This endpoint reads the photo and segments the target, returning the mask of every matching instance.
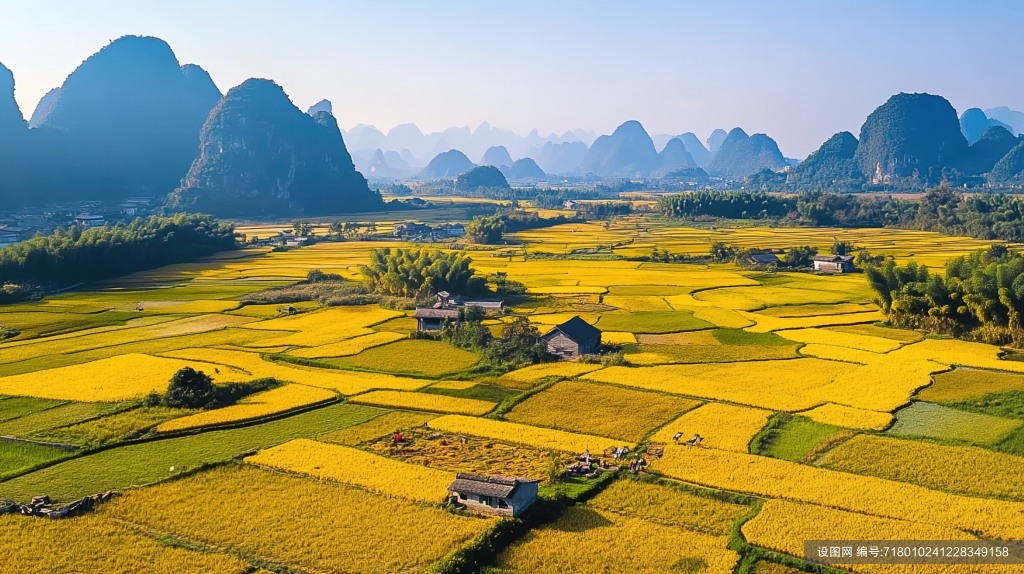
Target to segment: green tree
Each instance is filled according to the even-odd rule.
[[[491,216],[474,216],[473,220],[466,226],[466,237],[475,243],[488,244],[500,243],[505,229],[505,219],[499,214],[495,214]]]
[[[304,237],[312,234],[314,229],[313,225],[309,221],[303,220],[297,220],[292,223],[292,227],[295,235]]]
[[[548,357],[547,348],[537,328],[525,317],[516,317],[515,319],[503,325],[501,338],[491,342],[486,349],[485,356],[492,364],[508,365],[513,368],[542,362]]]
[[[784,260],[786,266],[795,268],[802,267],[807,267],[811,266],[815,255],[817,255],[817,249],[809,246],[803,246],[790,248],[785,255]]]
[[[465,294],[477,293],[485,290],[487,284],[483,278],[474,277],[474,271],[470,267],[472,259],[461,253],[446,253],[436,250],[422,249],[383,248],[370,250],[370,263],[360,268],[365,279],[371,289],[383,295],[403,297],[427,298],[443,290]]]
[[[190,367],[185,367],[175,373],[171,380],[166,393],[165,400],[166,406],[174,408],[203,408],[216,398],[216,390],[210,377],[201,371],[196,371]]]
[[[842,241],[837,241],[831,246],[830,254],[843,256],[850,255],[856,248],[852,242]]]

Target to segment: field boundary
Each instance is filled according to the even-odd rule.
[[[55,448],[72,452],[80,450],[82,447],[77,445],[62,443],[53,443],[8,436],[0,436],[0,441],[12,443],[16,443],[27,444],[46,447]]]

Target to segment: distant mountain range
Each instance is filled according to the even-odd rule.
[[[365,180],[457,178],[478,166],[494,166],[474,173],[500,173],[508,182],[531,182],[569,175],[599,178],[659,178],[692,184],[786,190],[918,189],[943,183],[958,186],[1024,187],[1024,113],[1005,108],[969,109],[959,115],[943,97],[927,94],[897,94],[866,117],[858,138],[846,131],[833,136],[801,164],[785,158],[774,140],[766,134],[748,135],[743,129],[715,130],[703,144],[694,133],[650,135],[638,121],[626,121],[610,134],[601,136],[581,130],[542,137],[535,129],[525,137],[483,123],[474,130],[462,126],[424,135],[413,123],[396,126],[386,134],[364,124],[347,131],[338,128],[330,100],[322,100],[304,112],[297,108],[281,87],[269,80],[250,79],[223,95],[201,66],[179,63],[171,48],[159,38],[127,36],[114,41],[84,61],[65,81],[42,98],[27,121],[14,98],[15,75],[0,64],[0,205],[5,207],[66,201],[97,200],[115,203],[136,195],[163,198],[174,208],[205,210],[229,217],[277,217],[326,214],[379,208],[380,200]]]
[[[923,93],[913,94],[901,93],[892,97],[866,117],[858,139],[848,132],[837,133],[798,166],[786,172],[763,169],[747,179],[748,186],[768,190],[790,190],[825,189],[837,191],[858,191],[868,189],[917,189],[945,184],[956,187],[969,186],[1024,187],[1024,136],[1015,136],[1005,123],[991,121],[987,114],[976,109],[968,110],[958,118],[952,105],[942,97]]]

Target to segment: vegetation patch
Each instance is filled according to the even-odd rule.
[[[695,318],[692,311],[640,311],[626,314],[616,314],[610,313],[602,315],[598,321],[597,327],[603,330],[614,331],[625,331],[633,333],[666,333],[697,330],[713,327],[713,323]]]
[[[1022,421],[1009,419],[983,414],[973,413],[924,402],[914,402],[912,405],[896,413],[896,422],[888,432],[893,435],[916,436],[964,441],[979,444],[991,444],[1022,425]]]
[[[107,403],[68,403],[56,407],[23,416],[19,418],[0,423],[0,435],[27,438],[60,427],[71,425],[106,414],[117,409],[119,405]]]
[[[652,437],[650,441],[665,444],[682,444],[698,434],[702,438],[701,447],[731,450],[739,452],[748,452],[750,442],[766,424],[771,415],[771,411],[718,403],[707,403],[684,414],[664,427]],[[681,436],[678,441],[672,440],[678,432]]]
[[[446,415],[430,421],[430,428],[445,432],[483,437],[514,444],[522,444],[544,450],[551,450],[579,454],[588,450],[593,453],[599,453],[612,446],[622,446],[620,442],[610,438],[535,427],[509,422],[477,418],[459,415]]]
[[[188,409],[182,409],[157,406],[143,406],[97,418],[84,422],[38,432],[31,434],[30,438],[41,441],[80,445],[89,449],[131,438],[136,438],[165,421],[179,417],[186,417],[196,411]]]
[[[157,432],[171,432],[226,424],[257,419],[337,399],[336,392],[316,387],[289,384],[247,396],[231,405],[169,420],[156,427]]]
[[[360,487],[390,497],[398,497],[413,501],[439,503],[448,495],[447,488],[454,479],[454,474],[418,465],[411,465],[349,447],[303,439],[296,439],[246,458],[246,463],[299,473]]]
[[[229,554],[198,552],[165,544],[113,519],[105,512],[86,513],[71,520],[53,520],[31,519],[14,515],[0,516],[0,536],[4,541],[3,558],[7,564],[18,564],[17,571],[23,574],[49,574],[53,572],[102,572],[108,574],[135,574],[141,572],[174,572],[184,574],[206,574],[213,572],[228,574],[243,574],[251,570],[251,565]]]
[[[307,438],[361,423],[380,414],[380,410],[353,405],[333,405],[290,417],[258,425],[122,446],[79,457],[0,483],[0,499],[27,501],[43,492],[56,501],[69,501],[111,490],[121,490],[154,483],[215,463],[225,461],[244,453],[278,444],[294,438]]]
[[[426,393],[498,403],[518,395],[520,391],[495,384],[456,381],[440,382],[421,391]],[[469,385],[462,388],[453,388],[446,386],[458,383],[469,383]]]
[[[354,446],[383,437],[388,437],[420,427],[436,416],[419,412],[403,411],[391,411],[366,422],[336,431],[317,437],[321,441],[350,446]]]
[[[973,369],[956,369],[951,371],[938,374],[933,376],[934,383],[918,392],[918,397],[923,401],[941,403],[966,401],[970,404],[967,400],[1010,391],[1017,391],[1024,390],[1024,375],[997,372]],[[1024,418],[1023,410],[1020,418]],[[990,401],[981,401],[986,403]]]
[[[303,571],[369,571],[392,572],[419,570],[489,525],[491,521],[455,515],[438,508],[425,507],[327,481],[315,481],[245,466],[227,465],[132,493],[107,505],[104,511],[119,519],[190,542],[223,548]],[[381,552],[381,541],[387,541],[389,551]]]
[[[365,393],[352,397],[348,400],[353,403],[380,406],[472,415],[482,415],[494,409],[497,403],[467,398],[454,397],[435,394],[384,390]]]
[[[798,462],[806,460],[807,455],[813,451],[820,444],[841,432],[840,427],[818,423],[808,418],[780,413],[775,416],[770,423],[751,445],[751,452],[789,461]]]
[[[647,392],[608,385],[599,385],[576,381],[565,381],[534,395],[517,405],[505,416],[509,421],[616,438],[633,443],[639,442],[648,432],[682,413],[698,406],[700,402],[658,393]]]
[[[25,472],[35,467],[71,456],[73,451],[27,443],[0,441],[0,480]]]
[[[368,349],[350,357],[325,361],[331,364],[348,367],[400,374],[409,374],[427,376],[440,376],[460,371],[471,367],[480,361],[480,357],[476,354],[438,341],[407,339]]]
[[[751,510],[749,506],[722,501],[708,496],[701,496],[673,486],[630,480],[617,480],[588,502],[589,506],[668,525],[678,526],[686,529],[713,535],[727,536],[736,520]]]
[[[1024,500],[1024,487],[1018,479],[1024,472],[1024,458],[990,451],[979,447],[941,445],[928,442],[910,441],[871,435],[858,435],[829,451],[822,459],[823,466],[837,470],[911,483],[937,490],[961,494]]]
[[[30,397],[0,397],[0,423],[13,419],[48,409],[63,404],[59,401],[32,398]]]

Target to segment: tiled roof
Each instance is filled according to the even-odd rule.
[[[590,341],[601,336],[601,331],[588,323],[579,317],[575,316],[569,320],[556,326],[543,336],[546,337],[558,331],[577,343],[581,343]]]
[[[483,477],[475,475],[459,473],[449,489],[460,494],[472,494],[505,498],[511,495],[520,484],[527,482],[537,482],[532,480],[518,479],[510,479],[498,477]]]

